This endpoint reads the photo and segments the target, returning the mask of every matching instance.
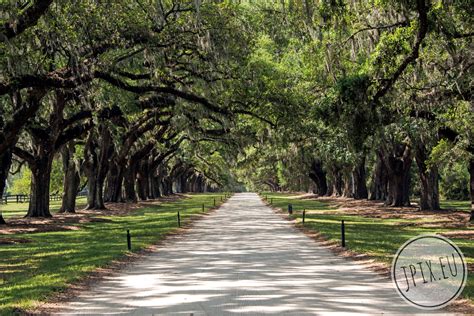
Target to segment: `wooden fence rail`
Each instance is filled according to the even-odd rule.
[[[16,195],[5,195],[1,198],[0,202],[1,204],[16,203],[28,203],[30,200],[30,195],[18,194]],[[62,198],[62,194],[54,194],[49,196],[49,200],[52,201],[60,201]],[[76,196],[85,196],[88,194],[81,192]]]

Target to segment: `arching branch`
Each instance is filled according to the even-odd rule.
[[[28,28],[36,25],[40,17],[44,15],[51,4],[54,0],[37,0],[28,8],[19,15],[17,19],[11,22],[7,22],[2,26],[0,28],[0,41],[3,42],[21,34]]]

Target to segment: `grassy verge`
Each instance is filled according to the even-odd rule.
[[[26,215],[28,208],[29,203],[27,202],[19,203],[15,203],[11,202],[7,204],[0,204],[0,211],[5,219],[14,216],[22,216]],[[56,213],[60,209],[62,201],[50,201],[50,210],[52,214]],[[77,207],[80,208],[84,207],[87,203],[87,198],[83,196],[76,199]]]
[[[465,211],[470,212],[471,208],[471,202],[469,201],[462,201],[446,200],[442,200],[441,202],[440,200],[441,208],[444,209],[462,210]]]
[[[422,223],[424,219],[384,219],[350,215],[339,212],[327,202],[307,199],[299,199],[295,194],[264,193],[268,200],[273,202],[272,206],[286,210],[289,204],[292,204],[296,221],[301,223],[302,210],[306,208],[305,228],[320,232],[325,238],[335,241],[340,241],[341,220],[345,220],[346,236],[346,247],[353,251],[370,255],[376,260],[390,265],[394,255],[400,246],[409,239],[420,234],[439,233],[472,230],[474,228],[434,228],[415,226],[416,222]],[[468,264],[474,264],[474,242],[468,238],[451,238],[463,252]],[[472,301],[474,300],[474,273],[469,273],[467,283],[462,295]],[[334,210],[333,214],[327,214],[329,210]],[[324,210],[326,214],[320,213]]]
[[[191,194],[188,198],[140,209],[126,216],[102,216],[102,221],[78,225],[80,229],[65,231],[38,233],[26,233],[6,236],[30,239],[29,243],[15,244],[1,244],[2,237],[0,234],[0,315],[9,315],[17,309],[32,309],[38,302],[47,300],[54,292],[64,290],[69,284],[82,278],[88,273],[96,269],[124,256],[127,252],[126,235],[127,228],[131,231],[132,239],[132,251],[137,251],[158,242],[171,232],[177,230],[177,212],[180,211],[182,223],[189,222],[193,215],[202,214],[202,204],[208,210],[213,207],[214,201],[219,205],[222,194]]]

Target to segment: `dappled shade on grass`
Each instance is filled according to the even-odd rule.
[[[466,212],[464,221],[457,226],[450,223],[449,228],[443,227],[446,222],[453,220],[452,216],[445,221],[439,221],[439,217],[449,217],[452,212],[442,212],[434,218],[434,222],[430,223],[426,216],[403,218],[387,218],[371,217],[365,212],[361,212],[363,216],[354,211],[347,211],[347,207],[343,211],[339,211],[336,205],[324,199],[301,199],[302,195],[274,193],[263,193],[262,196],[266,196],[269,203],[272,199],[274,207],[280,208],[286,211],[288,204],[293,204],[293,217],[296,221],[301,223],[302,210],[306,208],[305,228],[319,232],[328,240],[340,242],[341,234],[341,220],[345,221],[346,246],[353,251],[366,254],[383,263],[390,264],[399,247],[409,239],[421,234],[435,233],[445,235],[456,243],[463,252],[468,264],[469,273],[467,283],[462,295],[467,298],[474,300],[474,240],[473,236],[474,230],[467,220],[469,213]],[[405,212],[416,212],[404,208]],[[346,215],[348,212],[352,215]]]
[[[16,216],[25,216],[27,212],[29,204],[28,202],[18,203],[13,203],[11,202],[7,204],[0,204],[0,212],[2,213],[3,217],[7,219]],[[50,201],[50,212],[53,214],[58,212],[61,206],[62,201]],[[81,196],[76,198],[76,205],[78,209],[85,207],[87,203],[86,197]]]
[[[83,224],[77,224],[80,229],[76,230],[32,233],[8,235],[8,238],[30,238],[30,243],[0,244],[0,314],[9,314],[15,308],[25,309],[34,307],[35,302],[44,300],[53,292],[65,289],[69,283],[79,280],[88,272],[92,271],[124,256],[127,251],[126,240],[126,230],[130,229],[132,236],[132,251],[138,250],[157,242],[173,231],[177,230],[176,213],[180,210],[182,222],[189,221],[191,216],[202,214],[202,203],[207,210],[213,207],[213,197],[220,203],[220,193],[192,195],[188,198],[161,204],[152,205],[123,216],[106,216],[107,221],[91,222]],[[4,237],[0,234],[0,240]]]

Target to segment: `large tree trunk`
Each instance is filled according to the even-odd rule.
[[[354,181],[353,186],[353,198],[358,199],[367,199],[368,197],[368,193],[366,181],[365,160],[365,156],[363,156],[355,167],[352,174],[353,180]]]
[[[98,188],[96,168],[88,168],[87,171],[87,189],[88,187],[87,204],[86,209],[90,210],[97,209],[97,203],[96,205],[98,194]]]
[[[428,152],[423,144],[420,144],[416,147],[415,156],[421,183],[420,208],[422,210],[440,210],[439,192],[438,175],[438,170],[435,166],[428,170],[426,163],[428,159]]]
[[[96,144],[94,138],[95,136],[92,132],[86,146],[86,172],[88,179],[88,195],[87,199],[88,203],[86,209],[95,209],[99,210],[106,209],[104,202],[104,188],[105,180],[108,170],[108,161],[111,150],[111,138],[109,130],[105,126],[101,126],[100,131],[100,139],[99,137],[100,145],[99,154],[97,154]]]
[[[153,199],[155,199],[161,197],[162,192],[160,190],[160,183],[161,185],[160,177],[155,174],[151,172],[150,172],[148,177],[149,179],[148,181],[150,185],[150,188],[148,198]]]
[[[95,163],[87,168],[88,188],[87,205],[86,209],[91,210],[101,210],[106,209],[104,202],[103,195],[105,176],[101,174],[100,170],[95,161]]]
[[[181,193],[187,193],[188,191],[188,176],[186,172],[179,177],[180,179],[180,187]]]
[[[150,181],[149,183],[150,178],[148,175],[149,171],[148,170],[149,163],[148,165],[148,160],[143,160],[145,161],[140,162],[138,166],[136,181],[138,194],[139,199],[143,201],[147,199],[150,194]]]
[[[137,196],[135,187],[136,175],[136,163],[130,161],[125,171],[124,172],[124,179],[125,197],[125,201],[129,202],[133,202],[136,203],[137,201]]]
[[[342,196],[343,190],[343,182],[342,177],[341,168],[337,166],[333,166],[329,169],[330,177],[330,181],[328,181],[329,185],[328,191],[328,195],[337,196]]]
[[[80,178],[79,169],[76,162],[74,160],[75,146],[75,142],[71,142],[62,149],[63,170],[64,174],[64,192],[62,200],[62,204],[61,208],[59,212],[62,213],[64,212],[73,213],[75,212],[76,204],[76,199],[78,191],[80,184]]]
[[[111,162],[109,172],[107,178],[107,184],[106,189],[105,201],[110,202],[123,202],[121,195],[122,193],[123,173],[123,169],[120,165],[119,167],[115,162]]]
[[[200,175],[199,178],[198,192],[204,193],[202,192],[207,192],[207,184],[205,180],[204,176]]]
[[[87,196],[87,204],[86,209],[96,209],[97,194],[98,194],[97,190],[98,166],[98,161],[93,133],[91,132],[85,146],[85,153],[84,158],[85,160],[84,167],[87,178],[88,195]]]
[[[33,164],[30,164],[30,168],[32,172],[30,197],[29,208],[26,217],[50,217],[52,216],[49,210],[50,177],[52,168],[53,154],[43,151],[41,158],[36,160]]]
[[[343,190],[342,195],[343,197],[352,198],[353,196],[353,186],[352,175],[349,173],[345,173],[343,177]]]
[[[469,163],[469,167],[470,181],[470,189],[471,207],[471,212],[470,221],[474,221],[474,159],[471,159]]]
[[[388,186],[387,171],[383,162],[383,159],[379,156],[376,163],[372,181],[371,186],[369,197],[370,200],[375,200],[382,201],[387,199],[388,191],[387,193]],[[381,153],[378,154],[381,155]]]
[[[327,182],[326,173],[323,169],[322,162],[318,159],[314,159],[311,165],[309,176],[315,183],[317,188],[317,192],[314,192],[320,196],[322,196],[327,195],[328,189]]]
[[[5,189],[6,181],[8,177],[8,173],[10,168],[12,159],[12,155],[11,150],[6,150],[4,153],[0,154],[0,198],[2,198]],[[5,224],[6,224],[1,212],[0,213],[0,225]]]
[[[334,173],[333,188],[333,195],[338,196],[342,196],[343,192],[343,181],[341,172],[339,170]]]
[[[333,180],[329,178],[328,180],[327,178],[327,186],[328,184],[327,194],[325,195],[330,196],[334,195],[334,185],[332,181]],[[302,190],[300,189],[299,189],[300,191]]]
[[[166,195],[171,195],[173,194],[172,181],[171,177],[167,176],[162,179],[163,195],[168,196]]]
[[[100,131],[100,151],[98,159],[97,171],[96,184],[96,194],[94,204],[94,208],[99,210],[106,209],[104,201],[104,189],[106,177],[109,169],[109,159],[113,151],[112,137],[111,136],[110,131],[106,125],[102,125]]]
[[[408,145],[397,144],[392,155],[387,155],[385,162],[388,172],[388,195],[387,204],[393,206],[409,206],[410,204],[409,194],[410,186],[410,169],[412,162],[411,150]]]

